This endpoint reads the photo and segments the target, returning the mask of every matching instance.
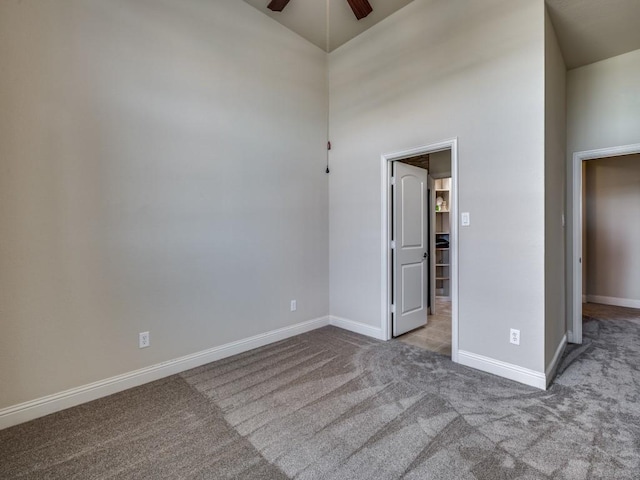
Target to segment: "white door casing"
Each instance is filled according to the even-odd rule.
[[[446,140],[396,152],[380,155],[381,203],[381,284],[381,323],[382,339],[391,340],[393,331],[392,322],[393,314],[391,310],[392,284],[393,271],[392,264],[392,252],[390,245],[392,231],[391,180],[393,165],[396,161],[415,156],[433,153],[445,150],[451,150],[451,180],[452,184],[451,193],[450,216],[451,220],[450,241],[451,304],[452,340],[451,361],[459,363],[458,300],[458,224],[458,138],[453,138]]]
[[[395,309],[393,325],[393,335],[397,336],[424,325],[427,321],[429,258],[427,195],[428,171],[423,169],[399,162],[394,162],[395,186],[393,196],[394,213],[393,236],[395,242],[393,271],[394,299]]]
[[[640,153],[640,144],[627,145],[577,152],[573,154],[572,202],[572,242],[573,256],[571,261],[572,265],[572,278],[573,288],[567,290],[571,296],[570,303],[573,307],[571,321],[569,322],[567,336],[570,343],[582,344],[582,298],[583,294],[582,273],[584,267],[582,261],[583,253],[582,236],[583,220],[582,201],[583,171],[582,166],[584,161]]]

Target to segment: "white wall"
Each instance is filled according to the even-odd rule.
[[[555,31],[547,12],[545,12],[545,188],[545,341],[545,369],[549,368],[566,332],[565,309],[565,230],[561,220],[565,210],[565,168],[566,132],[566,66],[558,42]]]
[[[604,297],[626,301],[631,305],[640,305],[640,155],[625,156],[586,161],[585,188],[585,207],[586,241],[589,253],[584,264],[587,275],[586,292],[588,301],[604,301]]]
[[[0,2],[0,277],[0,408],[264,332],[328,314],[328,181],[324,172],[327,110],[326,54],[240,0],[33,0]],[[151,348],[137,349],[138,331],[151,331]],[[298,311],[289,313],[289,299],[297,299]]]
[[[640,49],[632,52],[569,71],[567,75],[567,213],[568,226],[573,224],[572,208],[572,183],[573,173],[572,158],[574,153],[591,150],[640,143]],[[571,266],[573,257],[572,232],[568,228],[567,249],[567,292],[573,292],[573,282]],[[567,302],[567,319],[573,319],[573,302]]]
[[[545,191],[544,134],[544,1],[515,2],[507,0],[459,0],[453,1],[417,0],[330,55],[331,143],[332,172],[330,178],[330,256],[331,314],[378,328],[383,319],[381,284],[381,154],[390,153],[455,137],[459,137],[459,211],[471,213],[471,227],[460,229],[460,340],[460,349],[541,372],[544,368],[545,277],[544,272]],[[521,346],[509,344],[509,328],[521,329]]]

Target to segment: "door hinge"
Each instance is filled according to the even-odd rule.
[[[395,177],[392,176],[390,179],[390,185],[393,185],[391,186],[395,185]]]
[[[395,240],[392,240],[390,243],[390,247],[392,250],[396,248],[396,244]]]
[[[390,312],[392,313],[396,313],[396,309],[395,304],[391,304],[390,307]]]

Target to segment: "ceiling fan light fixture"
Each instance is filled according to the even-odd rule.
[[[364,18],[370,14],[373,10],[373,9],[368,0],[347,0],[355,15],[358,21]]]
[[[272,0],[269,4],[267,8],[271,10],[276,12],[280,12],[286,7],[290,0]]]

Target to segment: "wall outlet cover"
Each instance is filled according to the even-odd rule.
[[[150,333],[148,332],[140,332],[139,335],[139,348],[145,348],[150,346]]]
[[[510,332],[510,343],[516,345],[520,345],[520,331],[516,329],[511,329]]]

